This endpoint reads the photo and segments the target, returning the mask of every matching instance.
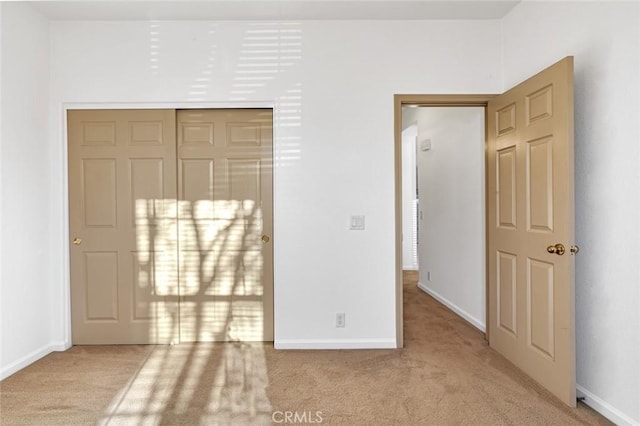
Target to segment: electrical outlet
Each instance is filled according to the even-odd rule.
[[[336,313],[336,327],[345,327],[345,313]]]
[[[431,272],[429,271],[427,271],[427,281],[431,281]]]

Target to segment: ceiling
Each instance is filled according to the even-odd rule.
[[[126,1],[84,0],[86,1],[38,1],[29,2],[51,20],[244,20],[368,20],[475,19],[501,19],[520,1],[502,0],[493,1],[477,0],[450,0],[446,1],[426,0],[241,0],[221,0],[193,1],[189,0],[155,1],[140,0]]]

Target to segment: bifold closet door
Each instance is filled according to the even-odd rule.
[[[177,340],[179,314],[178,306],[177,264],[175,110],[73,110],[68,112],[68,148],[72,338],[74,344],[166,343]]]
[[[177,114],[178,170],[178,226],[180,286],[180,341],[273,341],[273,316],[272,181],[272,109],[237,110],[180,110]]]

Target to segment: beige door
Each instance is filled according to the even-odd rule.
[[[568,57],[490,101],[488,105],[488,167],[489,319],[489,337],[491,346],[570,406],[576,406],[575,383],[574,277],[574,258],[571,248],[574,243],[573,104],[573,57]]]
[[[176,206],[175,111],[171,110],[80,110],[68,112],[68,145],[70,244],[72,334],[73,344],[145,343],[165,343],[175,339],[178,321],[175,218]]]
[[[74,344],[163,343],[185,341],[272,341],[273,335],[272,165],[272,110],[251,110],[112,110],[70,111],[68,115],[69,151],[69,202],[71,249],[72,330]]]
[[[269,108],[248,110],[184,110],[177,113],[178,139],[178,166],[180,298],[180,333],[182,341],[273,341],[272,243],[272,112]]]

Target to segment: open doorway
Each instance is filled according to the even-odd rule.
[[[418,286],[479,329],[486,331],[486,211],[484,185],[486,179],[484,142],[486,138],[485,121],[485,108],[492,95],[395,95],[396,219],[396,287],[398,348],[403,346],[402,290],[404,264],[407,256],[403,237],[406,233],[404,220],[408,206],[402,190],[413,186],[404,182],[405,178],[415,175],[417,198],[416,221]],[[403,149],[403,132],[415,125],[415,157],[416,173],[407,173],[402,167],[411,163]],[[407,137],[412,132],[404,132]]]
[[[427,106],[409,105],[402,108],[403,130],[402,136],[403,152],[403,271],[418,269],[417,285],[420,289],[433,297],[480,330],[485,331],[486,304],[485,283],[485,230],[484,108],[477,106]]]
[[[485,175],[486,189],[487,274],[485,295],[487,302],[487,337],[491,346],[569,406],[576,407],[575,354],[575,258],[578,248],[575,244],[573,149],[573,57],[568,56],[499,95],[494,96],[444,95],[437,96],[395,95],[395,116],[396,252],[397,282],[396,286],[398,347],[402,345],[402,314],[401,227],[401,138],[403,105],[438,106],[484,106],[486,113]]]

